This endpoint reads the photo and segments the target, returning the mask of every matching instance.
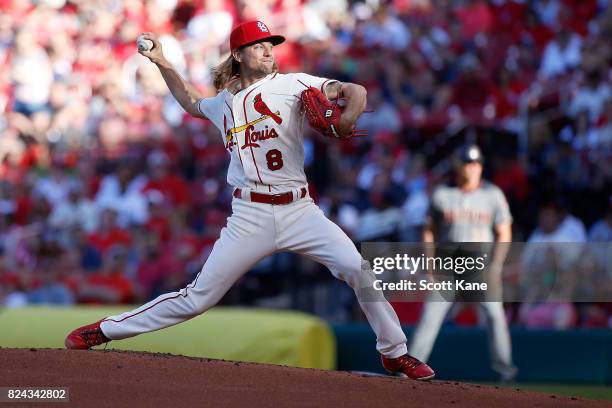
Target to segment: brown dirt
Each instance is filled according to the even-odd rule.
[[[81,351],[50,349],[0,349],[0,386],[42,386],[69,387],[71,403],[55,404],[60,407],[77,406],[115,407],[120,406],[213,406],[217,407],[270,406],[339,407],[343,406],[360,407],[371,406],[394,407],[512,407],[599,407],[610,406],[608,402],[551,395],[513,389],[444,381],[420,382],[390,377],[374,377],[350,373],[198,358],[161,354],[99,350]],[[31,406],[52,406],[39,403]],[[20,402],[19,407],[27,406]]]

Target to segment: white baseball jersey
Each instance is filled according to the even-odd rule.
[[[299,100],[300,93],[308,86],[314,86],[324,91],[326,84],[337,81],[301,73],[284,74],[272,73],[235,94],[224,88],[216,97],[200,99],[198,109],[217,127],[224,137],[225,146],[231,156],[227,177],[228,183],[234,187],[247,188],[264,193],[279,193],[302,187],[307,184],[304,167],[303,133],[304,117]]]
[[[122,339],[172,326],[204,312],[216,304],[235,282],[257,262],[270,254],[287,251],[304,255],[325,265],[334,276],[347,282],[354,290],[360,305],[376,334],[378,351],[392,359],[406,353],[406,339],[394,310],[383,296],[378,300],[366,295],[375,275],[368,269],[363,267],[363,260],[353,242],[338,226],[328,219],[309,196],[305,194],[288,204],[278,205],[266,204],[236,197],[232,201],[232,214],[228,219],[206,262],[194,281],[179,291],[165,294],[134,310],[106,318],[100,325],[105,335],[111,339]],[[235,187],[254,190],[264,194],[288,192],[306,186],[302,132],[304,121],[298,96],[306,87],[299,82],[322,89],[330,80],[305,74],[273,74],[269,75],[234,95],[226,89],[213,98],[199,100],[198,108],[225,136],[225,145],[231,156],[227,182]]]

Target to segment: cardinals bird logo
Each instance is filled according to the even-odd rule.
[[[254,108],[259,114],[266,115],[272,118],[279,126],[282,122],[282,118],[278,114],[271,111],[265,102],[261,99],[261,92],[254,97]]]

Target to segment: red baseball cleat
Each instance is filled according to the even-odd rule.
[[[381,360],[383,366],[387,371],[396,375],[416,380],[427,380],[431,379],[435,376],[435,372],[426,364],[408,354],[406,354],[396,358],[389,358],[382,355]]]
[[[68,349],[79,349],[84,350],[110,341],[112,340],[105,336],[101,329],[100,324],[104,319],[97,322],[77,328],[68,335],[65,340],[65,347]]]

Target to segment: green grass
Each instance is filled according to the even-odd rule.
[[[550,394],[562,395],[574,397],[582,397],[594,399],[598,399],[612,401],[612,386],[596,385],[564,384],[551,384],[529,383],[521,383],[508,385],[509,388],[519,388],[524,390],[535,391]],[[500,384],[486,383],[489,385],[498,385]]]

